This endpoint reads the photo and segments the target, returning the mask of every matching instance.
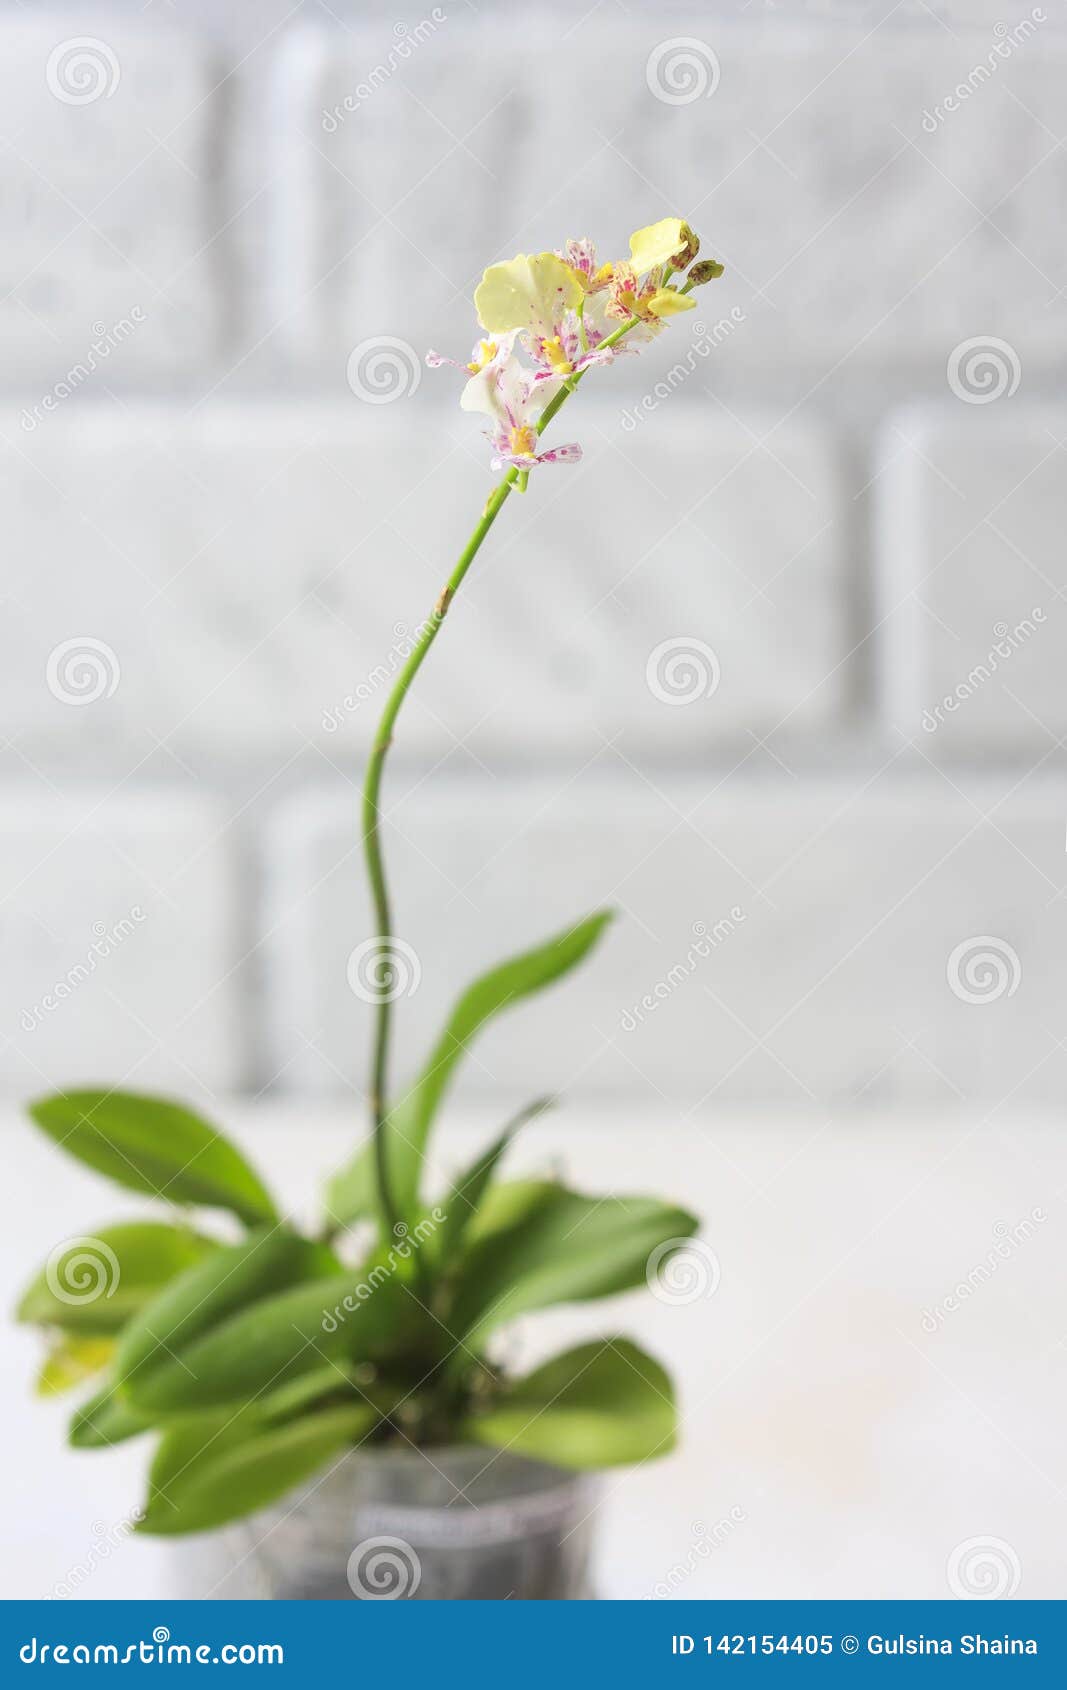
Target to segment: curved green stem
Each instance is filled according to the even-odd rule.
[[[384,1230],[390,1235],[401,1218],[392,1190],[387,1145],[388,1080],[393,974],[390,956],[393,931],[391,905],[384,867],[380,833],[380,793],[385,760],[392,743],[394,726],[405,698],[440,629],[452,601],[492,525],[516,483],[527,474],[511,466],[491,495],[430,616],[421,626],[412,649],[390,693],[373,742],[365,776],[362,804],[363,843],[376,921],[376,946],[369,977],[379,982],[373,1037],[370,1101],[379,1210]],[[540,436],[582,378],[581,372],[555,394],[535,426]],[[599,344],[607,349],[637,324],[631,317]]]

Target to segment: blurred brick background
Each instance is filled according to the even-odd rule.
[[[470,293],[484,263],[586,234],[618,253],[632,228],[673,212],[689,217],[728,272],[655,347],[589,380],[558,426],[586,447],[581,469],[545,471],[504,511],[403,717],[386,788],[398,922],[422,975],[399,1015],[408,1067],[472,971],[606,901],[621,912],[605,948],[579,978],[495,1030],[478,1048],[468,1084],[486,1093],[551,1087],[655,1102],[1059,1101],[1067,1078],[1063,634],[1067,308],[1061,212],[1067,195],[1067,37],[1058,8],[867,4],[683,7],[603,4],[501,9],[295,6],[0,8],[4,193],[0,205],[0,493],[7,532],[0,701],[0,1085],[12,1096],[89,1079],[186,1091],[358,1092],[370,1012],[347,983],[347,957],[370,931],[358,846],[358,780],[388,673],[432,602],[492,483],[477,426],[457,410],[454,374],[421,366],[427,346],[463,357],[475,335]]]

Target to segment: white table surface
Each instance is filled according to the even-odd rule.
[[[660,1356],[678,1379],[683,1424],[679,1451],[663,1461],[604,1476],[598,1513],[597,1586],[604,1597],[940,1597],[952,1594],[945,1567],[961,1542],[990,1538],[1020,1597],[1065,1596],[1067,1368],[1063,1226],[1067,1136],[1062,1120],[997,1112],[701,1117],[683,1124],[669,1106],[645,1119],[617,1104],[611,1110],[570,1107],[531,1125],[511,1154],[510,1172],[559,1167],[585,1190],[645,1191],[679,1199],[706,1216],[705,1237],[722,1266],[713,1296],[668,1306],[646,1293],[526,1318],[511,1345],[522,1362],[590,1334],[625,1331]],[[148,1445],[141,1439],[107,1452],[70,1452],[62,1441],[68,1403],[40,1403],[30,1389],[40,1346],[34,1333],[5,1326],[4,1441],[7,1495],[0,1558],[4,1596],[45,1597],[74,1584],[82,1598],[166,1596],[171,1547],[124,1534],[121,1521],[138,1502]],[[9,1179],[2,1247],[9,1302],[58,1241],[150,1208],[60,1155],[12,1108],[4,1112]],[[341,1162],[361,1129],[338,1109],[236,1104],[215,1116],[254,1156],[291,1212],[309,1216],[322,1175]],[[488,1136],[502,1114],[453,1109],[434,1148],[442,1176]],[[1030,1217],[1027,1237],[1008,1232]]]

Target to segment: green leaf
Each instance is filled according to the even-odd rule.
[[[125,1387],[134,1410],[155,1416],[173,1416],[246,1401],[269,1391],[276,1391],[335,1358],[354,1360],[374,1359],[405,1338],[426,1316],[396,1273],[373,1285],[365,1269],[303,1285],[262,1299],[222,1321],[159,1363],[130,1376]]]
[[[210,1529],[254,1511],[279,1498],[326,1464],[330,1458],[366,1435],[378,1416],[370,1406],[355,1405],[312,1412],[282,1425],[266,1425],[254,1411],[205,1415],[175,1424],[161,1439],[150,1472],[148,1502],[137,1529],[148,1534],[173,1535]]]
[[[478,1030],[496,1014],[554,982],[581,962],[597,941],[614,912],[603,911],[590,916],[545,943],[494,968],[474,982],[460,997],[423,1071],[405,1097],[391,1109],[387,1125],[387,1150],[395,1198],[402,1213],[411,1213],[417,1200],[420,1168],[433,1119],[458,1064]],[[342,1225],[374,1212],[376,1200],[372,1144],[365,1144],[353,1162],[330,1181],[326,1200],[328,1211]]]
[[[37,1394],[43,1397],[61,1394],[95,1376],[109,1364],[114,1350],[114,1340],[108,1337],[84,1337],[62,1332],[50,1348],[40,1369],[36,1383]]]
[[[661,1365],[623,1337],[586,1343],[556,1357],[508,1387],[488,1409],[469,1418],[459,1429],[464,1439],[509,1450],[571,1468],[599,1468],[643,1461],[667,1454],[675,1443],[676,1415],[671,1382]]]
[[[310,1372],[296,1378],[276,1391],[270,1391],[257,1399],[257,1408],[265,1423],[273,1424],[288,1420],[312,1404],[337,1393],[351,1382],[343,1367],[335,1362],[329,1362]]]
[[[554,1201],[560,1189],[559,1182],[549,1179],[526,1178],[498,1183],[490,1188],[476,1216],[472,1219],[467,1237],[468,1248],[517,1226],[543,1204]]]
[[[458,1252],[485,1198],[500,1159],[521,1127],[553,1106],[554,1099],[547,1097],[536,1100],[517,1115],[496,1139],[457,1180],[447,1198],[438,1206],[446,1217],[433,1236],[430,1247],[431,1259],[437,1270],[445,1270]]]
[[[238,1244],[218,1248],[211,1256],[188,1269],[136,1315],[122,1333],[115,1365],[116,1380],[125,1387],[139,1387],[155,1370],[173,1367],[175,1356],[237,1311],[242,1311],[282,1289],[338,1271],[340,1264],[327,1247],[301,1238],[284,1226],[266,1226],[256,1229]]]
[[[116,1333],[171,1280],[218,1248],[217,1242],[185,1228],[154,1222],[130,1222],[103,1227],[88,1235],[70,1240],[56,1252],[26,1290],[16,1311],[19,1322],[58,1327],[73,1333]]]
[[[230,1210],[249,1225],[277,1217],[272,1199],[248,1163],[213,1126],[180,1104],[146,1095],[98,1090],[79,1090],[38,1099],[28,1110],[32,1118],[63,1150],[128,1188],[158,1196],[173,1204],[190,1203]]]
[[[473,1343],[516,1315],[561,1302],[580,1301],[622,1292],[645,1282],[650,1252],[673,1239],[681,1243],[697,1230],[698,1219],[685,1211],[649,1197],[589,1197],[555,1185],[509,1229],[498,1229],[470,1246],[461,1263],[452,1308],[445,1321],[454,1336]]]
[[[68,1427],[68,1443],[76,1449],[107,1448],[149,1429],[151,1421],[136,1413],[117,1396],[113,1385],[109,1384],[80,1406],[75,1412]]]

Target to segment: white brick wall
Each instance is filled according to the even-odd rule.
[[[213,353],[225,299],[217,286],[223,255],[214,249],[214,174],[218,166],[214,86],[219,76],[205,47],[189,33],[66,12],[32,19],[5,11],[0,59],[0,136],[4,153],[5,205],[0,264],[0,352],[6,385],[19,384],[31,407],[44,407],[57,384],[97,390],[189,374]]]
[[[167,409],[81,410],[54,418],[0,460],[0,494],[17,542],[9,592],[17,645],[0,682],[0,720],[32,742],[136,761],[161,740],[201,768],[227,753],[287,756],[311,742],[341,760],[364,755],[389,676],[426,616],[492,485],[478,431],[444,411],[425,386],[379,422],[372,406],[216,405],[188,417]],[[762,447],[759,427],[669,404],[630,433],[604,400],[572,414],[589,452],[583,467],[545,472],[523,500],[514,496],[448,624],[448,640],[427,670],[399,732],[404,751],[442,756],[462,741],[475,756],[567,750],[589,757],[616,734],[625,748],[679,754],[759,732],[829,721],[842,695],[838,667],[845,653],[840,480],[833,443],[813,428],[790,428]],[[112,649],[122,682],[90,709],[72,709],[45,684],[50,652],[85,635]],[[669,708],[647,682],[650,655],[667,640],[694,654],[718,689],[690,709]],[[670,679],[671,649],[651,665],[661,693],[687,683]],[[398,451],[392,436],[411,436],[410,450]]]
[[[1067,729],[1067,705],[1063,685],[1064,597],[1067,575],[1062,542],[1067,520],[1063,410],[1051,407],[1040,411],[1006,400],[992,413],[955,408],[893,417],[888,421],[883,442],[884,467],[878,484],[883,670],[885,705],[894,724],[932,757],[992,749],[1033,758],[1056,750]]]
[[[90,790],[60,798],[35,796],[28,782],[3,787],[3,825],[0,829],[0,938],[7,961],[0,982],[0,1084],[15,1095],[29,1096],[63,1083],[106,1084],[134,1090],[165,1086],[191,1095],[238,1086],[247,1079],[237,992],[236,867],[222,809],[186,794],[146,791],[136,796]]]
[[[942,778],[895,780],[891,771],[849,780],[753,783],[742,778],[650,782],[609,760],[571,783],[474,780],[433,794],[421,782],[391,783],[387,825],[399,934],[417,953],[422,980],[397,1011],[410,1066],[427,1048],[457,992],[481,969],[606,904],[618,906],[619,920],[581,974],[503,1020],[476,1045],[466,1077],[475,1088],[595,1090],[725,1101],[771,1098],[831,1106],[863,1100],[1060,1095],[1066,1075],[1057,1022],[1065,1006],[1062,800],[1057,788],[960,787]],[[270,848],[274,869],[266,911],[273,1048],[286,1086],[334,1087],[363,1073],[370,1012],[345,982],[348,955],[369,931],[353,799],[302,799],[282,815]],[[995,977],[984,988],[961,955],[949,987],[949,958],[961,947],[995,952]]]
[[[564,228],[618,245],[630,228],[677,203],[729,267],[728,299],[746,310],[745,328],[721,348],[725,384],[759,379],[805,392],[845,359],[857,384],[872,378],[938,380],[950,349],[968,334],[1008,335],[1021,355],[1062,372],[1066,314],[1056,222],[1045,211],[1067,192],[1067,161],[1058,142],[1067,54],[1062,33],[1022,9],[1004,25],[900,27],[901,19],[803,24],[776,16],[727,22],[700,9],[666,15],[652,7],[606,21],[599,10],[572,17],[561,36],[558,18],[524,12],[521,20],[459,14],[406,38],[391,15],[352,33],[293,44],[291,97],[284,108],[303,188],[283,198],[305,264],[286,267],[298,302],[291,324],[319,345],[327,368],[340,373],[351,344],[367,334],[389,334],[466,349],[469,292],[485,259],[557,243]],[[689,79],[669,43],[694,38]]]
[[[8,965],[0,1082],[18,1092],[92,1075],[171,1085],[345,1088],[361,1073],[366,1033],[343,964],[366,925],[354,828],[358,774],[387,681],[492,486],[477,426],[455,409],[456,373],[421,368],[426,346],[463,355],[474,336],[469,288],[485,261],[587,231],[617,249],[632,226],[675,209],[688,214],[729,271],[657,347],[598,376],[559,422],[587,455],[509,502],[404,713],[389,779],[390,845],[403,922],[424,963],[423,987],[403,1008],[409,1058],[469,971],[614,893],[628,911],[601,960],[485,1041],[468,1081],[488,1092],[551,1084],[729,1099],[1058,1095],[1061,873],[1063,490],[1062,94],[1067,31],[910,4],[892,13],[638,6],[584,15],[562,7],[402,26],[383,6],[343,12],[338,30],[247,12],[151,29],[130,8],[24,16],[0,5],[6,197],[0,207],[0,506],[5,514],[4,662],[0,666],[0,842]],[[1021,984],[989,1007],[961,1003],[944,977],[954,947],[989,934],[1020,957]],[[22,1026],[22,1014],[78,965],[94,931],[149,898],[145,886],[172,888],[68,1003]],[[687,954],[693,921],[716,922],[738,904],[747,918],[686,985],[629,1033],[621,1018]],[[381,335],[399,339],[410,391],[393,405],[361,403],[345,376],[350,353]],[[664,41],[702,41],[696,98],[671,103],[652,92]],[[656,694],[702,679],[704,696],[679,709]]]

